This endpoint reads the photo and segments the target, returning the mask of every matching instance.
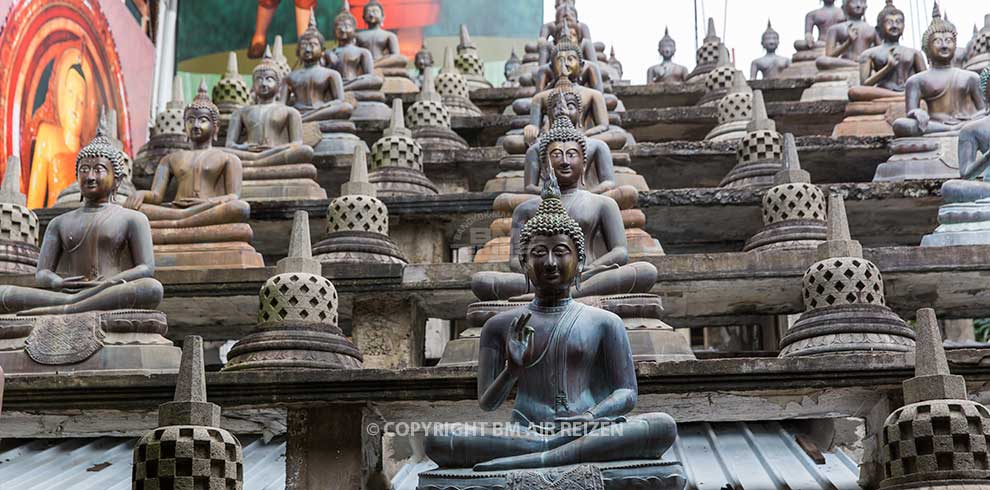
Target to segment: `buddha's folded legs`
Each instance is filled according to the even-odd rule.
[[[576,439],[545,451],[500,458],[474,465],[474,471],[499,471],[516,469],[557,467],[585,463],[618,461],[642,459],[658,459],[671,447],[677,436],[676,422],[668,415],[661,412],[629,417],[626,421],[600,427]]]
[[[349,103],[337,100],[335,100],[323,106],[312,110],[302,116],[302,122],[308,122],[330,120],[338,120],[348,119],[353,111],[353,107]]]
[[[542,453],[576,439],[578,435],[544,435],[533,432],[520,425],[516,431],[509,426],[497,432],[490,428],[473,426],[469,424],[444,424],[435,428],[425,439],[425,453],[442,468],[468,468],[480,463],[494,459],[536,453]]]
[[[816,67],[820,70],[825,70],[847,68],[853,68],[858,67],[858,63],[856,61],[828,56],[822,56],[816,59]]]
[[[381,77],[370,75],[362,75],[348,81],[344,82],[345,91],[378,91],[382,88],[383,81]]]
[[[629,138],[629,134],[624,130],[615,126],[609,126],[610,129],[602,133],[589,136],[589,138],[593,138],[601,141],[607,144],[610,149],[615,150],[619,150],[623,148],[627,145]]]
[[[406,68],[408,64],[408,60],[402,55],[384,55],[374,62],[374,68],[378,69],[389,68]]]
[[[299,163],[311,163],[313,159],[313,151],[311,147],[300,144],[290,144],[283,146],[273,148],[259,152],[253,152],[227,148],[225,150],[240,157],[245,167],[270,166]]]
[[[163,288],[160,282],[152,278],[143,278],[124,283],[86,289],[75,293],[70,293],[14,286],[0,286],[0,313],[20,313],[26,315],[68,314],[92,311],[102,311],[128,309],[153,309],[159,305],[163,297]]]
[[[943,183],[941,190],[943,198],[946,203],[957,203],[974,202],[983,199],[990,198],[990,183],[980,181],[962,180],[949,180]]]
[[[484,301],[491,301],[513,297],[525,294],[530,292],[527,279],[523,274],[486,271],[476,273],[472,277],[472,291],[479,300]]]
[[[908,117],[903,117],[895,120],[892,126],[895,137],[919,137],[928,134],[947,132],[958,130],[960,125],[950,125],[934,120],[930,119],[926,129],[922,130],[920,125],[916,119]]]
[[[872,86],[854,86],[849,89],[848,95],[850,100],[856,102],[861,102],[870,101],[881,98],[896,97],[904,97],[904,92],[897,92],[884,88]]]
[[[646,293],[650,291],[656,282],[657,276],[657,268],[650,263],[646,262],[634,262],[611,269],[607,269],[581,282],[580,290],[576,291],[575,297],[580,297],[639,293]]]
[[[250,215],[250,206],[247,202],[239,200],[230,200],[218,203],[210,202],[198,204],[187,208],[180,208],[143,204],[139,210],[149,218],[152,228],[187,228],[203,226],[246,222]]]

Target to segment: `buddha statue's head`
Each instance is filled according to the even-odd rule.
[[[957,43],[957,31],[954,25],[947,20],[942,18],[938,4],[935,3],[932,16],[932,20],[928,28],[923,35],[922,40],[922,46],[926,55],[933,66],[943,66],[950,65],[955,55]]]
[[[370,29],[378,27],[383,23],[385,17],[383,7],[378,0],[370,0],[363,8],[363,19]]]
[[[576,77],[580,74],[581,66],[581,47],[573,41],[568,32],[569,28],[569,24],[565,21],[561,29],[562,33],[561,37],[557,39],[554,47],[552,59],[552,65],[554,73],[557,78],[564,77]]]
[[[555,8],[560,8],[561,6],[568,5],[573,6],[577,5],[575,0],[555,0]]]
[[[867,0],[843,0],[843,9],[846,15],[849,20],[861,20],[865,14],[867,7]]]
[[[81,51],[76,48],[68,48],[60,55],[54,67],[53,85],[49,86],[48,97],[52,97],[59,126],[64,130],[66,134],[73,135],[77,139],[81,136],[86,106],[87,84],[87,78],[84,71]]]
[[[270,48],[266,47],[266,50],[262,60],[253,70],[253,85],[252,90],[258,102],[267,102],[275,98],[281,81],[278,67],[272,56]]]
[[[317,26],[315,13],[311,13],[308,27],[301,35],[298,42],[296,54],[298,58],[306,64],[314,63],[319,61],[323,53],[325,41],[324,36],[320,32]]]
[[[775,52],[780,43],[779,34],[772,28],[770,20],[768,20],[766,29],[762,36],[761,43],[765,50],[769,53]]]
[[[349,2],[345,0],[340,12],[335,18],[334,23],[334,36],[339,45],[346,45],[351,43],[355,39],[356,25],[357,27],[356,19],[350,12]]]
[[[578,187],[583,181],[585,172],[587,151],[587,141],[585,135],[575,127],[570,117],[556,117],[550,129],[541,135],[538,146],[541,165],[541,172],[545,178],[552,173],[561,189],[572,189]]]
[[[571,5],[564,5],[556,9],[555,14],[555,24],[559,25],[566,19],[571,24],[576,26],[578,23],[578,14],[576,8]]]
[[[510,79],[512,75],[521,65],[521,61],[513,49],[510,56],[507,60],[504,66],[504,75],[506,79]]]
[[[416,54],[414,60],[414,64],[417,69],[422,73],[427,69],[434,66],[434,59],[431,52],[426,48],[425,43],[420,50]]]
[[[670,61],[676,52],[676,42],[669,34],[669,29],[665,27],[665,32],[663,38],[659,42],[658,51],[664,61]]]
[[[564,117],[570,119],[574,127],[580,127],[580,118],[582,114],[582,106],[580,97],[573,89],[573,83],[567,78],[560,78],[557,82],[553,91],[548,99],[548,113],[553,121],[560,117]]]
[[[834,7],[835,1],[837,0],[823,0],[823,3],[825,7]]]
[[[187,136],[196,145],[208,145],[212,143],[218,131],[220,115],[218,107],[211,100],[204,80],[200,85],[192,103],[185,108],[183,117]]]
[[[569,216],[560,198],[560,191],[552,174],[543,181],[542,201],[536,214],[526,222],[519,235],[519,260],[524,267],[527,278],[533,285],[539,297],[541,293],[552,294],[567,294],[571,285],[577,282],[586,258],[585,243],[583,232],[579,224]]]
[[[886,41],[895,42],[899,41],[904,32],[905,24],[905,13],[893,5],[893,0],[887,0],[885,6],[879,13],[877,19],[877,27],[881,37]]]
[[[76,175],[82,198],[85,202],[98,203],[112,200],[125,173],[125,155],[113,145],[111,140],[100,126],[93,140],[79,151],[76,160]]]

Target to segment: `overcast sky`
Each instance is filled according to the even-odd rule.
[[[656,46],[667,25],[679,48],[674,60],[692,70],[695,64],[694,0],[576,0],[580,20],[589,25],[593,38],[615,48],[617,57],[624,65],[625,78],[636,84],[644,83],[647,69],[660,61]],[[698,43],[704,37],[708,17],[714,17],[718,34],[729,49],[735,52],[736,66],[749,76],[750,61],[765,54],[759,42],[769,19],[782,39],[778,54],[789,57],[794,53],[793,41],[803,37],[804,14],[822,5],[820,0],[698,0]],[[979,0],[945,0],[938,3],[960,31],[959,44],[964,47],[971,37],[974,24],[983,27],[985,13],[990,12],[990,3]],[[895,0],[895,5],[906,13],[908,25],[901,43],[920,49],[920,38],[930,20],[933,0]],[[877,14],[885,4],[885,0],[868,0],[867,21],[875,23]],[[553,20],[554,0],[545,0],[545,20]]]

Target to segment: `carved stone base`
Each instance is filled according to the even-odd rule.
[[[241,198],[250,201],[295,200],[321,200],[327,198],[327,193],[315,180],[308,178],[279,178],[268,180],[243,180]]]
[[[712,91],[707,91],[702,97],[695,105],[699,107],[711,106],[716,105],[728,92],[728,87]]]
[[[730,121],[719,125],[706,135],[705,140],[714,142],[731,141],[735,141],[741,139],[746,133],[746,129],[750,121],[748,120],[740,120],[738,121]]]
[[[249,268],[264,267],[264,259],[248,242],[229,242],[193,244],[154,245],[156,268],[161,269],[190,269]]]
[[[240,339],[230,351],[224,371],[290,369],[359,369],[363,366],[361,353],[336,325],[318,322],[280,321],[260,325],[256,331]]]
[[[476,472],[470,469],[437,469],[419,474],[418,490],[634,490],[683,490],[688,482],[681,464],[675,461],[638,460],[606,463],[593,463],[566,467],[495,472]]]
[[[37,246],[26,243],[0,239],[0,275],[35,274],[40,250]]]
[[[773,186],[775,176],[782,168],[781,162],[777,161],[764,161],[762,162],[740,163],[733,167],[720,184],[720,187],[735,188],[758,189],[764,189]]]
[[[374,101],[355,101],[356,103],[350,118],[351,121],[386,121],[391,118],[392,112],[390,108],[382,102]]]
[[[941,179],[960,178],[958,158],[958,132],[949,132],[930,135],[923,137],[899,138],[894,140],[891,144],[892,155],[888,161],[878,166],[873,181],[878,182],[898,182],[908,180]]]
[[[469,98],[457,96],[443,96],[442,99],[445,106],[452,117],[478,117],[482,115],[482,112]]]
[[[7,315],[0,316],[0,362],[7,373],[56,373],[93,371],[134,372],[174,372],[178,368],[181,351],[163,336],[167,330],[167,321],[163,312],[149,310],[116,310],[112,311],[30,317]]]
[[[634,360],[638,362],[663,362],[696,359],[688,339],[660,319],[663,311],[661,297],[651,294],[622,294],[616,295],[576,298],[576,301],[611,312],[621,317],[627,329]],[[488,319],[502,312],[518,308],[524,308],[529,302],[495,301],[472,303],[468,308],[467,317],[470,328],[461,333],[458,339],[449,341],[438,365],[472,366],[477,364],[481,328]]]
[[[434,195],[439,193],[438,189],[422,171],[405,167],[393,166],[377,168],[369,174],[369,182],[375,185],[379,196]]]
[[[990,66],[990,53],[982,53],[973,55],[970,59],[968,59],[965,65],[965,69],[976,73],[980,73],[988,66]]]
[[[421,127],[413,130],[413,137],[421,145],[424,150],[450,150],[465,149],[469,148],[468,142],[450,128],[440,127]]]
[[[851,102],[847,105],[844,120],[834,127],[832,137],[854,136],[863,137],[871,136],[884,137],[894,136],[892,122],[905,114],[904,97],[896,97],[882,98],[866,102],[861,101]]]
[[[804,249],[815,249],[818,245],[826,240],[826,223],[821,220],[815,220],[793,219],[770,224],[747,241],[743,250],[747,252],[761,252]]]
[[[797,51],[792,57],[790,65],[782,71],[778,78],[813,78],[818,74],[818,70],[815,61],[819,56],[824,55],[824,47],[809,50]]]
[[[341,231],[328,234],[326,238],[318,243],[313,248],[313,258],[323,263],[349,263],[353,264],[366,263],[383,263],[406,264],[407,260],[392,240],[388,236],[379,233],[355,231]]]
[[[388,95],[397,95],[418,93],[420,89],[408,76],[404,77],[398,76],[385,76],[381,91]]]
[[[921,246],[986,245],[990,245],[990,202],[974,202],[970,203],[954,203],[943,205],[939,210],[939,220],[940,224],[933,233],[923,237]]]
[[[312,144],[314,153],[314,163],[322,165],[347,164],[340,159],[352,158],[356,147],[362,147],[368,152],[368,146],[364,141],[354,134],[356,130],[354,123],[349,121],[323,121],[317,124],[319,139]]]
[[[814,84],[802,93],[801,102],[837,100],[838,101],[849,101],[848,92],[849,88],[860,84],[859,77],[858,68],[853,67],[846,69],[838,69],[825,71],[821,71],[816,75]]]
[[[909,352],[914,350],[915,342],[915,333],[902,319],[885,306],[874,304],[845,304],[815,309],[803,313],[781,341],[780,357],[809,356],[863,352]]]

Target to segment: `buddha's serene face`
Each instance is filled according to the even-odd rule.
[[[777,33],[767,33],[763,35],[762,42],[763,47],[768,51],[773,52],[778,48],[780,43],[779,36]]]
[[[422,72],[427,68],[433,65],[432,55],[428,52],[423,51],[416,54],[414,61],[414,63],[417,69]]]
[[[956,37],[953,33],[947,32],[933,33],[929,41],[926,52],[933,62],[951,63],[956,51]]]
[[[531,238],[525,258],[528,275],[536,289],[548,290],[559,290],[569,288],[578,273],[578,253],[577,248],[573,240],[565,234],[558,234],[549,236],[536,235]]]
[[[354,38],[355,31],[356,27],[355,24],[348,19],[344,19],[336,22],[334,28],[335,38],[338,42],[338,44],[345,44]]]
[[[85,110],[86,81],[76,69],[70,69],[57,93],[49,95],[57,97],[56,103],[58,110],[57,116],[61,127],[69,134],[79,135],[82,129],[83,117]]]
[[[889,40],[898,40],[903,35],[905,24],[905,19],[904,14],[896,13],[885,16],[880,26],[882,37]]]
[[[363,18],[367,25],[372,28],[381,24],[384,19],[384,14],[381,7],[377,5],[373,5],[365,8],[363,12]]]
[[[575,8],[569,6],[561,8],[556,11],[556,24],[561,24],[565,18],[569,24],[577,24],[578,21],[577,12]]]
[[[671,41],[665,41],[660,43],[659,48],[659,53],[663,59],[671,59],[676,52],[676,44]]]
[[[77,181],[80,187],[82,196],[85,200],[97,202],[104,201],[112,194],[115,186],[115,178],[112,164],[107,158],[101,157],[95,157],[91,158],[86,158],[80,161],[77,167]]]
[[[504,69],[504,75],[507,79],[510,78],[513,73],[519,68],[520,64],[515,62],[506,62]]]
[[[557,179],[559,186],[563,189],[576,187],[580,182],[583,176],[585,169],[585,160],[581,145],[577,142],[573,141],[564,141],[562,142],[551,142],[547,148],[547,157]]]
[[[573,6],[576,4],[575,0],[556,0],[555,3],[555,8],[559,8],[564,5],[568,5]]]
[[[575,76],[579,74],[581,63],[579,54],[573,51],[567,50],[558,53],[554,60],[554,69],[558,77],[559,76]]]
[[[861,18],[865,13],[867,8],[867,4],[866,0],[845,0],[844,4],[844,8],[848,17],[853,18]]]
[[[580,126],[578,120],[580,116],[580,103],[576,96],[575,97],[567,96],[560,97],[554,97],[553,99],[554,106],[550,108],[550,112],[554,121],[561,116],[567,117],[572,120],[572,124],[576,127]]]
[[[255,72],[253,78],[254,82],[253,87],[254,92],[258,97],[259,99],[266,100],[275,97],[279,82],[279,76],[272,70],[260,70]]]
[[[210,110],[201,108],[190,108],[185,111],[184,121],[186,133],[192,142],[200,144],[213,140],[217,128]]]
[[[319,60],[323,53],[323,46],[319,39],[315,36],[304,36],[299,42],[297,48],[297,56],[305,63],[311,63]]]

